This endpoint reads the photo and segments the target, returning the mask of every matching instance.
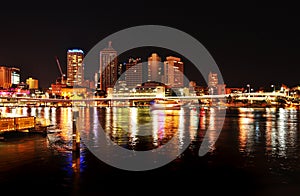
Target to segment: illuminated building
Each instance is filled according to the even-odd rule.
[[[136,59],[130,58],[128,62],[127,64],[126,62],[126,66],[125,79],[127,87],[135,87],[138,85],[142,84],[142,79],[143,74],[142,73],[143,69],[141,61],[141,59],[139,58]]]
[[[112,42],[110,41],[109,40],[108,47],[100,51],[100,67],[99,72],[100,86],[99,84],[100,90],[106,91],[107,88],[113,88],[118,78],[118,68],[117,51],[112,48]]]
[[[38,89],[38,80],[32,78],[28,78],[27,80],[26,78],[26,84],[27,84],[29,89]]]
[[[0,87],[4,88],[8,88],[12,86],[12,84],[18,85],[20,82],[20,69],[12,67],[2,66],[0,66]]]
[[[7,88],[9,88],[11,85],[11,73],[9,68],[4,66],[1,66],[0,69],[0,87]]]
[[[218,77],[217,73],[215,73],[209,72],[208,79],[208,93],[212,95],[217,94]]]
[[[222,95],[226,94],[226,84],[218,84],[217,87],[217,93],[218,95]]]
[[[164,62],[164,69],[163,82],[167,85],[168,85],[172,87],[183,87],[184,79],[183,68],[184,70],[184,65],[180,58],[171,56],[168,56]]]
[[[165,95],[163,96],[170,96],[172,95],[172,91],[171,87],[164,84],[164,83],[153,81],[147,81],[149,82],[145,82],[140,85],[139,85],[135,88],[136,94],[134,95],[139,96],[156,96],[158,93],[158,89],[162,90],[162,89],[164,90],[163,94]]]
[[[18,85],[20,82],[20,69],[16,68],[11,68],[11,84],[14,85]]]
[[[52,96],[59,97],[62,95],[62,91],[61,89],[66,87],[66,84],[56,83],[54,84],[53,82],[51,85],[51,92]]]
[[[161,59],[158,55],[157,53],[152,53],[150,57],[148,59],[148,81],[151,81],[162,82],[162,75],[164,74],[163,70],[163,66],[161,64]]]
[[[218,75],[219,74],[215,73],[210,72],[208,76],[208,86],[209,94],[215,95],[216,94],[220,95],[222,94],[226,94],[226,85],[224,84],[219,84]]]
[[[84,80],[84,66],[83,62],[84,54],[82,50],[78,49],[72,49],[67,51],[67,85],[70,86],[81,86]]]
[[[69,97],[67,98],[78,97],[85,97],[85,96],[87,93],[87,89],[83,87],[77,87],[73,88],[67,87],[63,87],[60,89],[61,95],[62,96],[66,98]]]
[[[208,86],[211,87],[216,87],[218,84],[218,77],[217,73],[214,73],[210,72],[208,78]]]

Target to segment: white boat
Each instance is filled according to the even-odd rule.
[[[169,99],[155,99],[150,102],[150,110],[180,110],[182,105],[182,104],[175,100]]]

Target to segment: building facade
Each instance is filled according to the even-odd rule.
[[[150,57],[148,57],[148,81],[163,82],[162,79],[163,79],[162,77],[164,73],[163,67],[161,61],[161,57],[156,53],[152,53]]]
[[[211,87],[216,87],[218,84],[218,77],[217,73],[214,73],[210,72],[208,76],[208,86]]]
[[[18,68],[4,66],[0,66],[0,87],[3,88],[10,88],[14,83],[14,85],[18,85],[20,82],[20,69]]]
[[[183,87],[184,85],[184,72],[183,74],[184,69],[184,65],[180,58],[171,56],[167,56],[169,57],[166,57],[166,61],[164,61],[164,69],[163,82],[167,85],[171,86],[172,87]]]
[[[36,79],[34,79],[30,77],[31,78],[26,79],[26,84],[27,84],[29,89],[38,89],[38,80]]]
[[[143,69],[142,65],[141,58],[135,58],[137,59],[130,58],[126,64],[125,80],[126,82],[127,87],[131,88],[135,88],[137,86],[142,84],[143,80]]]
[[[226,84],[220,84],[218,79],[218,75],[219,74],[210,72],[208,76],[208,93],[212,95],[218,95],[216,94],[221,95],[226,94]]]
[[[83,62],[84,54],[82,50],[78,49],[71,49],[67,51],[67,85],[70,86],[81,86],[84,80],[84,66]]]
[[[18,68],[11,68],[11,84],[14,85],[18,85],[20,82],[20,69]]]
[[[108,47],[100,51],[100,64],[99,75],[100,85],[99,83],[100,90],[102,90],[106,91],[107,88],[112,88],[115,84],[118,78],[118,66],[117,51],[112,48],[112,42],[110,41],[109,40]]]

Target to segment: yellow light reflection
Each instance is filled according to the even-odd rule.
[[[287,111],[285,109],[281,108],[279,110],[277,122],[277,135],[273,135],[278,137],[273,139],[275,140],[274,141],[278,140],[278,144],[277,142],[279,152],[277,153],[281,156],[286,156],[286,140],[285,135],[286,137],[287,124],[286,124],[288,119],[287,118]]]
[[[136,108],[130,108],[129,113],[129,121],[130,119],[129,128],[130,136],[134,142],[137,138],[136,139],[138,128],[137,130],[138,124],[137,126],[138,120],[138,109]]]
[[[67,108],[63,107],[61,109],[61,117],[60,121],[61,121],[60,127],[61,131],[62,129],[61,136],[64,140],[69,141],[72,139],[72,131],[73,133],[72,124],[73,120],[72,119],[72,108],[70,107]]]
[[[98,126],[101,126],[101,123],[100,125],[98,114],[97,107],[93,107],[93,130],[92,128],[93,132],[93,136],[94,136],[96,141],[98,141]]]
[[[174,130],[178,129],[179,143],[179,149],[183,149],[182,148],[184,144],[184,136],[185,132],[184,121],[185,121],[184,117],[184,113],[183,109],[181,109],[178,115],[180,116],[176,116],[177,118],[178,119],[174,118],[175,123],[176,121],[177,123],[178,121],[177,126],[173,127],[176,129]],[[191,129],[191,132],[193,132],[193,135],[196,134],[196,129]],[[191,126],[194,127],[195,125],[191,123]],[[193,113],[193,116],[198,115]],[[191,117],[190,117],[191,119],[193,118]],[[197,125],[197,122],[196,123]]]
[[[57,108],[53,107],[51,109],[51,124],[56,125],[56,109]]]
[[[21,115],[27,116],[27,112],[28,108],[26,107],[22,107],[22,114]]]
[[[156,147],[157,146],[159,141],[158,142],[159,136],[158,138],[160,126],[159,118],[159,114],[162,112],[158,110],[154,110],[156,111],[152,111],[152,131],[153,143]]]
[[[270,108],[267,108],[266,111],[266,116],[265,114],[266,120],[266,131],[265,135],[266,139],[266,152],[267,154],[272,153],[273,148],[275,148],[274,143],[272,136],[273,134],[276,130],[275,126],[275,122],[276,114],[275,115],[276,110],[274,111],[270,110]]]
[[[195,109],[190,110],[190,125],[189,123],[190,127],[189,125],[190,136],[190,140],[195,140],[197,136],[198,125],[199,123],[198,113],[197,109],[193,108]],[[184,115],[181,111],[180,116],[180,123],[183,123],[184,119]],[[181,125],[184,126],[184,125],[185,124]]]
[[[240,110],[241,114],[239,118],[239,148],[240,152],[250,152],[253,150],[254,136],[254,127],[253,123],[254,121],[252,117],[254,115],[249,115],[247,110],[246,113],[246,114],[242,112],[246,112],[244,110]]]
[[[200,125],[200,129],[202,130],[205,130],[206,128],[206,110],[202,108],[201,107],[200,114],[200,123],[199,121]]]
[[[31,107],[31,111],[30,115],[32,116],[36,116],[36,108],[34,106],[32,109]]]

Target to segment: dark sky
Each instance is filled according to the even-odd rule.
[[[300,74],[299,70],[300,60],[300,27],[298,6],[282,2],[275,4],[245,3],[241,5],[225,2],[221,4],[219,2],[203,3],[195,1],[170,2],[160,1],[121,1],[122,3],[110,1],[81,2],[73,1],[66,3],[51,1],[42,1],[38,4],[26,1],[22,3],[14,2],[2,4],[0,8],[0,65],[20,67],[22,81],[31,76],[38,79],[41,87],[48,87],[61,75],[55,61],[55,55],[59,58],[63,69],[66,73],[66,51],[71,48],[80,48],[86,53],[103,38],[122,29],[139,25],[163,25],[173,27],[183,31],[196,38],[209,52],[216,62],[228,87],[246,86],[249,82],[255,89],[261,86],[267,87],[272,84],[294,86],[300,84]],[[199,76],[190,74],[191,80],[196,80]],[[143,58],[147,58],[150,54],[144,54]]]

